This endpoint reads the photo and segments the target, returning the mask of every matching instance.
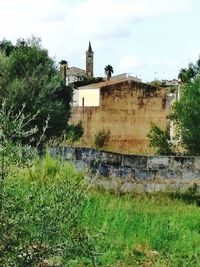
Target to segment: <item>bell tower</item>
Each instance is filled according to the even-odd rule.
[[[93,78],[93,54],[94,54],[91,47],[91,42],[89,42],[89,46],[87,51],[86,52],[86,74],[88,77],[89,78]]]

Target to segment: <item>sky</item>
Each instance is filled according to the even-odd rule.
[[[180,69],[188,66],[189,62],[195,62],[198,58],[200,54],[200,36],[199,32],[200,22],[200,0],[0,0],[0,41],[4,38],[15,43],[18,38],[30,38],[33,36],[41,38],[43,47],[49,51],[49,55],[58,62],[63,59],[68,61],[70,67],[75,66],[85,69],[85,53],[88,47],[88,42],[91,41],[93,52],[94,50],[94,76],[104,76],[104,67],[109,64],[113,66],[114,74],[126,73],[141,78],[144,82],[151,81],[155,79],[176,79]]]

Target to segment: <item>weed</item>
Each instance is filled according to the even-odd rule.
[[[107,146],[110,139],[110,131],[108,130],[103,129],[99,131],[95,136],[94,144],[97,149],[103,148],[103,147]]]

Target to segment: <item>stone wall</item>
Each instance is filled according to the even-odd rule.
[[[164,191],[179,190],[183,191],[197,183],[199,190],[200,188],[200,157],[186,157],[164,156],[144,156],[130,155],[101,151],[90,148],[55,147],[50,149],[50,154],[61,157],[65,160],[74,162],[78,169],[86,171],[87,175],[87,179],[91,182],[92,181],[91,185],[98,186],[103,188],[120,192],[153,192]]]
[[[81,121],[84,128],[83,144],[87,146],[94,144],[95,135],[102,129],[109,130],[111,134],[111,137],[108,146],[110,150],[122,153],[147,154],[152,153],[152,148],[149,147],[149,140],[147,136],[152,122],[164,129],[166,128],[167,122],[167,118],[168,106],[165,89],[161,88],[157,88],[150,85],[129,80],[129,81],[120,82],[106,85],[100,88],[100,107],[73,107],[72,114],[71,123],[75,124]]]

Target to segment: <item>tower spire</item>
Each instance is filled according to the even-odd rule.
[[[89,40],[89,44],[88,49],[86,52],[86,74],[88,78],[93,78],[93,54],[94,54],[92,50],[91,43]]]
[[[93,52],[91,46],[91,42],[89,40],[88,52]]]

